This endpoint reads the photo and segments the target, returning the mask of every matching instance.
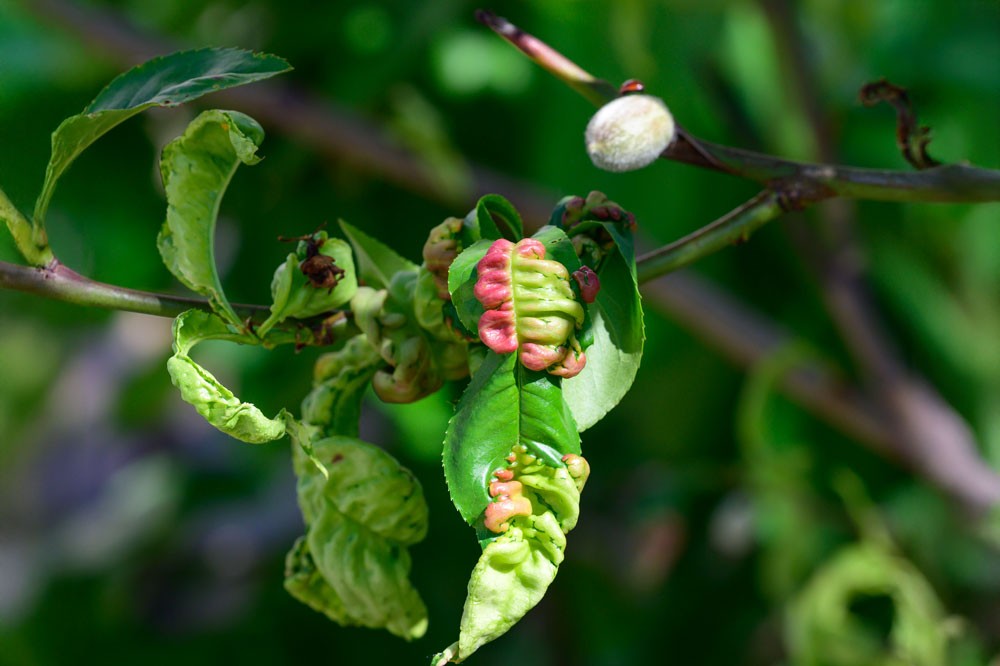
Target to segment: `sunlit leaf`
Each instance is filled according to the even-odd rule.
[[[480,518],[490,499],[487,490],[490,477],[495,470],[505,466],[505,459],[515,445],[522,444],[533,454],[550,465],[561,466],[561,458],[568,453],[580,453],[579,437],[574,427],[571,415],[563,402],[558,379],[546,373],[527,370],[518,362],[515,354],[498,354],[491,352],[479,368],[462,397],[446,434],[444,448],[444,469],[452,499],[464,519],[472,525]]]
[[[259,54],[237,49],[209,48],[175,53],[150,60],[118,76],[78,115],[66,119],[52,135],[52,151],[41,193],[36,203],[34,218],[37,224],[41,224],[58,180],[74,160],[91,144],[115,126],[146,109],[156,106],[176,106],[210,93],[268,78],[291,69],[286,61],[273,55]]]
[[[255,154],[264,132],[253,119],[237,112],[212,110],[202,113],[190,123],[184,134],[164,148],[160,166],[167,202],[166,220],[158,236],[158,247],[166,267],[188,288],[207,297],[215,310],[237,326],[240,320],[226,299],[219,278],[214,257],[214,233],[221,200],[239,164],[254,164],[260,160]]]
[[[221,339],[239,342],[254,342],[253,338],[237,333],[220,318],[215,315],[199,310],[189,310],[176,318],[173,325],[174,345],[174,355],[168,359],[167,368],[173,383],[180,391],[182,398],[194,407],[203,418],[219,430],[239,440],[250,443],[263,443],[282,438],[286,428],[283,413],[273,419],[268,418],[253,404],[241,401],[210,373],[190,358],[189,353],[194,346],[204,340]]]
[[[615,252],[608,256],[599,273],[601,287],[596,299],[589,309],[592,320],[593,343],[587,350],[587,364],[577,376],[563,381],[563,394],[580,431],[587,430],[618,404],[631,387],[641,362],[644,337],[643,313],[640,296],[634,274],[634,262],[628,263],[623,252]]]

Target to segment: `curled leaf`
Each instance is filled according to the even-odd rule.
[[[583,324],[585,311],[575,298],[566,267],[560,262],[546,259],[546,246],[537,239],[522,239],[516,244],[504,239],[495,241],[477,265],[478,277],[474,290],[475,296],[485,310],[479,321],[479,335],[484,344],[497,353],[512,353],[518,350],[521,363],[531,370],[542,370],[555,365],[554,374],[572,377],[584,367],[585,358],[579,346],[568,343],[576,327]]]
[[[240,320],[225,297],[216,267],[214,252],[214,233],[221,199],[238,166],[259,162],[256,151],[263,139],[263,129],[251,118],[238,112],[211,110],[202,113],[189,124],[184,134],[165,147],[161,158],[160,169],[167,201],[166,220],[158,237],[158,247],[165,265],[177,279],[190,289],[207,297],[215,310],[232,324],[239,326]]]
[[[948,632],[945,628],[945,612],[929,583],[912,564],[874,543],[861,543],[841,549],[812,579],[793,602],[786,617],[785,630],[790,655],[794,663],[806,666],[852,666],[858,664],[908,664],[927,666],[947,663]],[[878,635],[851,611],[852,604],[865,599],[881,599],[891,606],[893,620],[887,637]]]
[[[563,393],[581,432],[597,422],[623,398],[631,386],[641,361],[644,338],[643,314],[636,276],[634,246],[632,235],[636,223],[633,215],[599,191],[592,191],[585,197],[567,197],[553,211],[552,222],[566,229],[581,261],[596,272],[601,284],[594,301],[588,308],[593,342],[587,349],[587,365],[579,374],[563,384]],[[585,284],[580,283],[581,298],[586,299]],[[591,276],[579,275],[585,281]]]
[[[328,474],[323,474],[305,453],[303,443],[293,449],[300,507],[307,526],[306,537],[295,544],[287,560],[285,587],[292,595],[341,624],[383,628],[408,640],[420,637],[427,627],[426,607],[408,579],[411,563],[407,547],[423,539],[427,530],[427,508],[420,485],[413,475],[383,450],[352,437],[326,437],[310,443],[313,456],[324,464]]]
[[[566,547],[566,534],[575,526],[579,513],[580,492],[585,480],[586,461],[577,455],[567,456],[564,464],[553,466],[543,463],[529,453],[526,446],[518,445],[507,459],[507,465],[496,470],[490,483],[490,491],[494,498],[486,510],[486,528],[501,532],[500,536],[488,541],[471,577],[457,645],[451,648],[446,657],[456,662],[464,660],[481,646],[505,633],[539,602],[556,575]]]
[[[172,382],[180,391],[182,398],[194,407],[203,418],[216,428],[235,438],[248,443],[264,443],[281,438],[285,433],[286,426],[283,413],[274,418],[268,418],[253,404],[242,401],[212,375],[189,357],[188,353],[198,342],[208,339],[226,339],[239,342],[254,342],[251,338],[234,333],[218,316],[198,310],[189,310],[176,318],[173,325],[174,345],[174,354],[166,363]]]
[[[52,135],[52,151],[42,190],[36,204],[34,218],[37,225],[42,223],[58,180],[80,154],[96,140],[122,122],[146,109],[156,106],[176,106],[210,93],[268,78],[291,69],[287,62],[276,56],[229,48],[207,48],[179,52],[151,59],[118,76],[79,114],[66,119]]]
[[[432,229],[423,248],[424,267],[432,276],[437,289],[437,296],[443,300],[452,300],[448,288],[448,274],[451,264],[461,251],[462,247],[459,236],[463,225],[463,219],[451,217]]]

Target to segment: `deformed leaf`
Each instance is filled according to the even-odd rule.
[[[489,501],[488,486],[491,475],[499,468],[506,466],[505,460],[515,445],[524,445],[530,453],[552,466],[562,466],[561,458],[566,454],[580,452],[578,435],[560,392],[559,379],[545,373],[528,370],[518,363],[515,355],[490,352],[468,385],[449,424],[444,443],[444,466],[446,478],[453,502],[466,522],[473,524],[481,517]]]
[[[273,419],[268,418],[253,404],[240,401],[231,391],[220,383],[214,376],[191,359],[188,354],[197,343],[209,339],[225,339],[238,342],[253,343],[254,339],[234,332],[218,316],[199,310],[189,310],[176,318],[173,325],[174,345],[174,355],[168,360],[167,367],[173,384],[180,390],[182,398],[194,407],[203,418],[216,428],[235,438],[248,443],[265,443],[282,437],[285,433],[284,412]]]
[[[37,200],[34,217],[36,224],[41,224],[58,180],[70,165],[86,148],[116,125],[150,107],[179,105],[209,93],[265,79],[292,69],[286,61],[276,56],[229,48],[209,48],[180,52],[152,59],[118,76],[78,115],[66,119],[52,135],[52,152],[41,194]]]
[[[263,138],[263,131],[253,119],[237,112],[212,110],[202,113],[190,123],[184,134],[164,148],[160,166],[167,202],[166,220],[158,237],[158,246],[165,265],[187,287],[207,297],[215,310],[232,324],[239,325],[240,320],[226,299],[217,272],[214,254],[214,231],[222,197],[239,164],[254,164],[260,160],[255,154]]]
[[[474,332],[478,330],[478,324],[484,310],[482,305],[475,296],[474,289],[478,278],[477,265],[490,248],[492,241],[484,239],[475,242],[458,255],[451,264],[448,275],[448,286],[454,306],[461,322],[468,331]]]
[[[326,437],[310,444],[314,457],[325,465],[328,476],[323,475],[299,446],[293,448],[300,506],[307,526],[306,540],[297,543],[288,557],[285,588],[297,598],[341,624],[383,628],[408,640],[420,637],[427,628],[426,608],[408,578],[411,562],[407,547],[423,539],[427,530],[427,508],[420,485],[413,475],[383,450],[352,437]]]
[[[495,194],[487,194],[480,198],[475,209],[470,215],[474,217],[473,227],[479,232],[480,238],[491,240],[504,238],[515,243],[523,237],[523,223],[519,214],[512,204],[502,196]]]
[[[357,290],[357,278],[350,246],[345,241],[335,238],[329,238],[325,232],[320,231],[300,243],[297,253],[290,253],[285,260],[276,270],[271,283],[272,299],[271,314],[257,329],[257,334],[262,337],[274,326],[288,318],[304,319],[338,308],[351,300]]]
[[[505,633],[542,599],[548,587],[556,577],[566,545],[566,538],[550,512],[539,516],[533,516],[526,529],[512,528],[509,533],[497,538],[486,546],[470,577],[468,594],[461,622],[458,653],[453,660],[457,663],[465,659],[483,645],[494,640]]]
[[[468,375],[467,343],[444,325],[443,316],[433,279],[425,270],[395,272],[387,289],[359,288],[351,303],[355,323],[366,336],[370,345],[378,351],[387,366],[377,371],[372,382],[376,394],[384,401],[392,403],[408,403],[422,398],[439,389],[444,381],[463,378]],[[430,308],[427,298],[437,300],[436,321],[434,309]]]
[[[325,354],[316,361],[314,376],[314,387],[302,402],[302,418],[305,423],[317,426],[327,435],[357,436],[361,402],[366,388],[383,361],[364,335],[357,335],[347,341],[343,349]]]
[[[552,466],[527,453],[525,446],[516,446],[508,459],[508,467],[498,470],[490,484],[490,495],[494,498],[487,509],[486,527],[501,534],[485,542],[484,551],[471,576],[457,644],[441,655],[444,660],[463,661],[484,644],[504,634],[541,600],[556,575],[566,547],[566,534],[575,526],[579,512],[580,493],[590,471],[586,461],[575,455],[565,456],[565,462]]]
[[[912,564],[874,543],[864,542],[841,549],[812,579],[793,602],[786,616],[785,630],[791,661],[802,666],[852,666],[856,664],[870,664],[932,666],[947,663],[948,632],[945,626],[945,612],[929,583]],[[892,623],[887,638],[878,634],[851,612],[852,603],[865,598],[881,598],[892,606]]]
[[[485,310],[478,323],[479,337],[486,346],[498,353],[517,353],[520,362],[530,370],[543,370],[564,377],[573,377],[584,367],[586,360],[573,333],[584,323],[585,311],[572,288],[567,267],[558,261],[546,258],[547,246],[538,239],[530,238],[513,243],[504,239],[495,240],[477,267],[478,278],[473,292]]]

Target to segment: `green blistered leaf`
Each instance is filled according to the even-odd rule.
[[[323,474],[303,451],[301,444],[293,449],[300,507],[307,526],[305,541],[297,543],[288,557],[285,588],[297,598],[341,624],[383,628],[408,640],[422,636],[427,627],[426,608],[408,579],[411,563],[407,546],[424,539],[427,529],[427,508],[420,485],[413,475],[383,450],[352,437],[327,437],[310,444],[315,457],[325,465],[327,475]]]
[[[472,525],[480,518],[490,499],[487,490],[490,477],[496,469],[505,466],[505,459],[515,445],[522,444],[535,456],[552,466],[562,466],[561,457],[568,453],[580,453],[579,438],[570,414],[562,399],[558,379],[544,372],[530,371],[518,363],[515,354],[502,355],[490,352],[476,372],[460,401],[455,415],[449,423],[444,445],[444,469],[452,500],[464,519]]]
[[[376,290],[366,286],[359,288],[351,303],[355,323],[389,367],[376,372],[372,384],[377,395],[384,401],[392,403],[406,403],[415,401],[439,389],[445,380],[460,379],[468,375],[467,343],[445,325],[442,310],[438,308],[436,323],[429,320],[434,316],[426,299],[436,299],[436,286],[425,270],[395,272],[387,289]],[[421,283],[420,275],[426,276]]]
[[[342,350],[325,354],[316,361],[314,373],[314,387],[302,402],[302,418],[305,423],[319,427],[325,435],[357,436],[361,404],[364,392],[375,373],[382,366],[382,359],[363,334],[349,339]]]
[[[470,577],[468,594],[460,626],[458,653],[454,661],[458,662],[468,657],[480,647],[504,634],[542,599],[548,587],[556,577],[566,544],[566,538],[552,514],[547,513],[533,517],[527,529],[511,528],[510,533],[497,538],[486,546]]]
[[[596,423],[622,399],[631,387],[641,362],[644,338],[643,314],[640,295],[635,278],[634,257],[632,253],[631,238],[629,234],[622,241],[618,252],[613,252],[606,257],[598,274],[601,286],[596,299],[588,309],[592,321],[593,343],[587,350],[587,364],[577,376],[563,381],[563,394],[580,431],[584,431]]]
[[[439,661],[462,661],[484,644],[504,634],[538,603],[553,580],[564,557],[567,533],[575,526],[579,515],[580,494],[589,472],[589,466],[580,456],[566,456],[567,462],[552,466],[529,454],[524,446],[516,446],[504,468],[490,484],[490,494],[495,497],[486,511],[486,528],[493,531],[484,543],[484,551],[471,576],[461,624],[459,641],[439,657]]]
[[[478,277],[477,268],[478,263],[490,248],[492,241],[483,239],[475,242],[456,257],[449,270],[448,285],[454,307],[463,326],[471,333],[478,331],[479,320],[484,310],[482,305],[475,296],[474,289]]]
[[[78,115],[66,119],[52,135],[52,152],[41,194],[37,200],[34,217],[36,224],[41,224],[58,180],[70,165],[86,148],[116,125],[148,108],[156,106],[176,106],[213,92],[265,79],[292,69],[286,61],[275,56],[234,49],[209,48],[175,53],[150,60],[118,76]]]
[[[164,148],[160,166],[167,202],[167,216],[158,238],[159,251],[167,268],[187,287],[207,297],[215,310],[231,323],[239,325],[239,319],[226,299],[217,272],[214,254],[214,231],[222,197],[239,164],[253,164],[260,160],[254,155],[263,137],[263,131],[253,119],[237,112],[212,110],[202,113],[190,123],[184,134]]]
[[[926,579],[908,562],[873,543],[864,543],[844,548],[817,573],[789,608],[786,617],[786,637],[792,662],[805,666],[827,666],[896,665],[934,666],[946,663],[948,636],[943,608]],[[879,599],[892,607],[892,622],[886,638],[852,612],[852,605],[867,599]]]
[[[325,232],[317,232],[314,236],[302,241],[296,253],[290,253],[286,259],[276,270],[271,283],[272,299],[271,314],[257,329],[258,336],[263,336],[274,326],[288,318],[303,319],[336,309],[350,301],[356,292],[358,286],[351,248],[345,241],[328,237]],[[314,252],[310,252],[310,247],[316,248]]]
[[[571,242],[563,230],[550,225],[546,225],[533,234],[532,238],[541,242],[545,246],[547,258],[562,263],[567,269],[571,273],[581,268],[581,263]]]
[[[340,225],[355,251],[359,276],[368,286],[387,289],[395,273],[418,270],[416,265],[398,254],[386,245],[363,232],[359,229],[341,220]]]
[[[210,339],[222,339],[245,343],[256,343],[254,338],[237,333],[220,318],[212,314],[198,310],[189,310],[177,317],[173,324],[174,354],[168,361],[167,368],[173,383],[180,391],[183,399],[194,407],[203,418],[216,428],[235,438],[248,443],[262,443],[281,438],[285,433],[284,412],[273,419],[268,418],[253,404],[241,401],[212,375],[188,356],[191,349],[199,342]]]

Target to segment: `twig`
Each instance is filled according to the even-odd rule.
[[[120,310],[159,316],[174,317],[185,311],[193,308],[211,311],[207,302],[203,300],[135,290],[90,280],[54,260],[49,266],[40,268],[23,266],[0,261],[0,288],[15,290],[61,301],[91,307]],[[268,309],[257,306],[240,306],[244,309],[240,316],[245,316]]]
[[[906,90],[883,79],[864,85],[859,93],[859,100],[866,106],[873,106],[881,102],[887,102],[895,108],[897,116],[897,129],[896,136],[897,146],[906,160],[917,169],[925,169],[942,164],[927,153],[927,147],[931,140],[929,127],[918,125],[916,116]]]
[[[791,180],[810,185],[806,188],[817,195],[817,201],[834,195],[851,198],[887,201],[954,202],[1000,201],[1000,171],[960,165],[939,166],[916,173],[799,162],[716,144],[698,139],[686,132],[664,151],[661,157],[746,178],[767,186],[783,181]],[[483,11],[479,15],[485,24],[539,65],[552,73],[592,102],[601,103],[609,101],[617,95],[617,89],[609,83],[591,75],[550,47],[541,48],[542,42],[504,19]]]
[[[754,231],[785,212],[781,195],[771,190],[765,190],[741,206],[711,223],[674,242],[637,258],[637,272],[639,281],[643,283],[686,266],[729,245],[746,242]]]

